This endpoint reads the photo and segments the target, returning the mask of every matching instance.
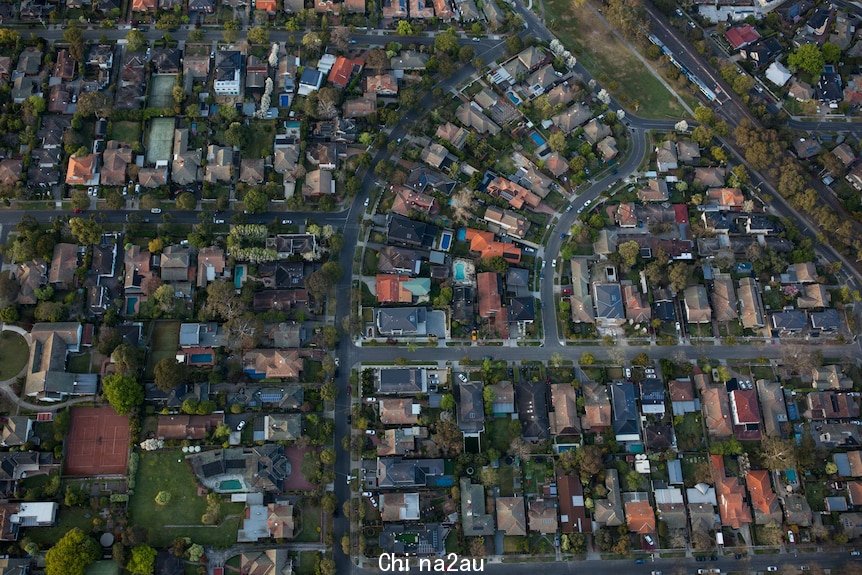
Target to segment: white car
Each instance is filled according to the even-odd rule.
[[[372,429],[368,429],[364,431],[366,435],[372,436],[376,435],[376,430]]]
[[[286,219],[284,219],[280,222],[284,225],[287,225],[292,224],[292,220]]]
[[[360,494],[364,497],[372,497],[372,493],[368,491],[364,491]]]
[[[150,210],[152,214],[159,214],[162,212],[161,208],[153,208]]]
[[[244,420],[238,424],[236,430],[238,431],[242,431],[246,425],[246,421]]]
[[[862,552],[861,552],[857,550],[853,550],[855,551],[851,551],[850,555],[853,556],[858,556],[862,555]]]
[[[459,373],[458,376],[459,380],[463,381],[461,382],[467,383],[468,381],[468,380],[467,376],[463,373]]]
[[[552,267],[556,268],[557,264],[557,260],[555,259],[553,259],[552,262]]]
[[[364,207],[368,207],[370,202],[370,198],[366,198],[364,202]]]
[[[225,220],[223,219],[214,219],[213,222],[215,224],[224,224],[225,222]]]
[[[768,566],[767,568],[767,572],[777,572],[778,570],[777,566]]]

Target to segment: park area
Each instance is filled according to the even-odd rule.
[[[130,501],[129,508],[133,523],[149,530],[150,544],[158,547],[167,546],[178,536],[190,537],[194,543],[219,547],[227,547],[236,542],[237,533],[244,510],[243,504],[223,501],[220,507],[220,521],[214,525],[202,525],[201,518],[207,510],[207,497],[198,495],[197,479],[180,451],[141,452],[135,492]],[[169,493],[171,498],[166,505],[155,504],[156,495],[162,491]]]
[[[27,342],[24,337],[17,333],[10,331],[3,331],[0,335],[0,381],[4,381],[15,377],[22,371],[29,357],[29,348]]]
[[[148,133],[146,151],[146,160],[148,164],[155,164],[158,162],[166,162],[171,159],[173,143],[174,122],[175,118],[152,118]]]
[[[587,2],[575,2],[571,0],[544,0],[545,18],[549,28],[603,87],[607,88],[621,103],[638,116],[652,118],[680,118],[686,115],[678,101],[622,41],[617,38],[592,5]]]

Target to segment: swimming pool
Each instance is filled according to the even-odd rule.
[[[190,362],[198,364],[205,363],[210,363],[214,360],[212,354],[207,353],[203,354],[190,354]]]
[[[452,239],[452,232],[444,232],[441,234],[440,245],[440,249],[446,251],[450,250]]]
[[[453,265],[453,278],[457,281],[464,281],[466,278],[466,263],[462,261],[456,261]]]
[[[235,270],[235,289],[241,289],[242,287],[244,278],[246,270],[246,265],[238,265]]]
[[[787,481],[794,484],[797,483],[798,479],[797,473],[795,469],[789,469],[785,471],[785,474]]]
[[[509,90],[506,94],[508,98],[513,104],[517,106],[520,105],[521,101],[515,93]]]
[[[534,142],[536,146],[542,146],[546,144],[546,140],[544,139],[542,135],[535,131],[534,131],[529,134],[530,139]]]
[[[223,491],[238,491],[242,489],[242,484],[239,480],[233,479],[228,480],[224,480],[219,483],[219,489]]]
[[[126,316],[132,316],[136,314],[136,309],[138,302],[138,296],[128,296],[126,303]]]

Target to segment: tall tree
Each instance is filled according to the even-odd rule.
[[[84,575],[87,567],[99,557],[99,551],[97,543],[80,529],[76,527],[69,531],[48,550],[45,556],[45,563],[46,575]]]
[[[102,233],[102,226],[93,219],[77,218],[70,218],[69,223],[71,233],[78,243],[85,245],[91,245],[96,244],[100,241]]]
[[[172,390],[185,381],[186,371],[185,365],[177,362],[175,358],[169,358],[164,358],[155,364],[154,371],[154,382],[159,389],[167,392]]]
[[[103,380],[103,394],[107,400],[118,414],[122,415],[126,415],[130,413],[136,408],[144,402],[144,390],[136,378],[130,375],[125,375],[118,373],[106,376]]]
[[[155,567],[156,550],[148,545],[138,545],[131,550],[131,558],[125,568],[133,575],[152,575]]]

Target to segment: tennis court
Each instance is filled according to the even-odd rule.
[[[118,415],[111,407],[78,407],[71,410],[71,428],[67,438],[66,475],[78,476],[123,475],[127,470],[130,434],[128,417]]]
[[[157,164],[159,162],[168,162],[171,158],[172,152],[175,118],[155,118],[151,121],[148,133],[146,151],[146,160],[149,165]]]
[[[173,74],[154,74],[151,79],[148,106],[152,108],[164,108],[173,107],[174,103],[173,94],[173,87],[176,82],[177,76]]]

